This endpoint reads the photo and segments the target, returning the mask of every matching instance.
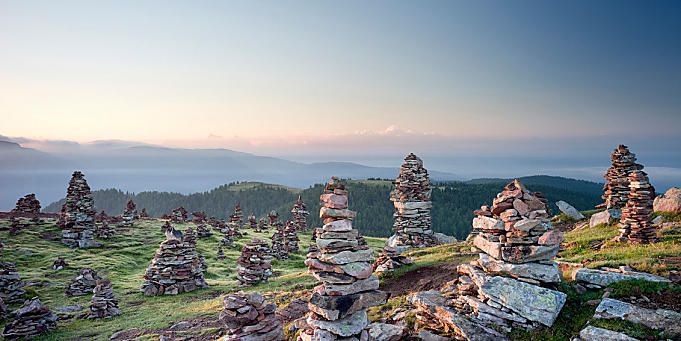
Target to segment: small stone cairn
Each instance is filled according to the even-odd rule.
[[[115,234],[116,230],[109,223],[107,220],[103,220],[100,225],[96,225],[95,234],[97,238],[104,239],[112,238]]]
[[[649,182],[647,174],[640,170],[635,170],[629,175],[628,180],[630,190],[628,196],[628,201],[622,210],[622,214],[618,225],[620,236],[615,238],[619,241],[625,241],[636,244],[652,242],[656,240],[656,226],[650,221],[650,215],[653,210],[653,202],[655,195],[655,190]]]
[[[216,258],[218,260],[222,260],[226,259],[226,257],[223,251],[223,250],[222,246],[218,246],[218,248]]]
[[[105,221],[109,222],[110,218],[103,209],[100,213],[95,216],[95,222],[100,222],[100,223]]]
[[[52,266],[53,270],[58,271],[68,266],[68,264],[65,260],[64,258],[60,257],[54,261]]]
[[[279,260],[284,260],[289,258],[289,253],[286,247],[286,241],[284,235],[284,224],[278,220],[278,214],[273,209],[268,215],[270,222],[270,226],[274,227],[274,232],[271,237],[271,254]]]
[[[19,218],[12,217],[10,220],[10,224],[8,233],[11,235],[16,235],[20,233],[21,231],[30,227],[30,224],[26,222]]]
[[[298,244],[300,240],[297,234],[297,225],[292,221],[287,221],[283,233],[286,247],[289,252],[300,250]]]
[[[197,237],[200,238],[207,238],[213,235],[210,228],[208,226],[205,222],[202,222],[197,224],[196,229]]]
[[[237,230],[242,228],[244,223],[243,218],[243,213],[239,203],[235,207],[234,213],[229,216],[229,223],[232,225],[236,226]]]
[[[257,238],[254,238],[242,248],[240,257],[237,262],[237,269],[238,271],[237,280],[240,286],[250,286],[266,282],[268,278],[273,276],[270,261],[272,257],[268,255],[269,248],[268,243]]]
[[[147,296],[164,295],[174,295],[185,292],[189,292],[199,288],[209,286],[206,282],[201,268],[200,259],[195,248],[195,244],[185,241],[182,233],[172,228],[167,222],[163,229],[166,231],[166,240],[162,242],[153,259],[151,264],[147,269],[143,275],[144,281],[141,288],[141,292]]]
[[[28,339],[36,337],[48,331],[56,328],[57,316],[50,311],[49,307],[42,305],[38,298],[34,298],[25,302],[21,307],[11,313],[14,320],[6,324],[2,334],[5,339]]]
[[[23,301],[22,295],[26,292],[23,288],[24,284],[20,279],[18,271],[14,263],[5,261],[0,261],[0,298],[7,304],[19,303]]]
[[[138,219],[138,215],[137,208],[133,200],[129,200],[126,205],[121,215],[122,222],[122,226],[129,227],[131,227],[136,219]]]
[[[260,232],[265,231],[267,230],[267,226],[264,218],[260,218],[258,222],[258,226],[257,227],[256,232]]]
[[[94,237],[95,226],[94,217],[96,212],[94,206],[94,200],[91,193],[90,188],[80,171],[74,171],[67,190],[66,201],[62,208],[64,216],[64,226],[62,229],[62,243],[70,247],[80,247],[84,248],[101,246],[101,243],[95,242]]]
[[[78,275],[72,279],[69,285],[66,290],[66,295],[71,297],[76,296],[81,296],[91,294],[96,286],[97,282],[101,280],[96,271],[90,268],[81,268]]]
[[[374,272],[381,272],[392,271],[397,269],[403,266],[411,265],[415,263],[409,258],[398,253],[396,249],[386,245],[383,250],[378,256],[373,266],[374,268]]]
[[[394,248],[400,253],[407,249],[432,246],[436,245],[437,241],[433,236],[430,210],[432,206],[431,197],[432,192],[430,179],[421,159],[412,153],[410,153],[401,167],[399,175],[393,183],[396,187],[390,194],[390,199],[394,204],[396,211],[394,215],[394,236],[388,240],[387,245]]]
[[[240,292],[227,295],[224,299],[224,309],[219,316],[220,321],[225,324],[227,330],[227,334],[221,341],[244,341],[248,340],[255,341],[271,341],[284,340],[284,335],[280,320],[275,314],[276,308],[276,304],[267,304],[264,297],[259,292],[253,292],[245,293],[241,291]]]
[[[372,274],[371,260],[373,251],[366,247],[360,247],[357,239],[358,233],[352,226],[352,220],[357,213],[349,210],[347,204],[348,193],[337,177],[332,177],[330,182],[326,185],[320,199],[322,203],[319,216],[326,223],[318,232],[316,243],[319,251],[309,253],[305,263],[310,273],[323,283],[315,288],[308,305],[310,312],[306,321],[307,327],[302,330],[298,339],[303,341],[316,340],[365,340],[369,337],[366,328],[369,324],[366,311],[367,307],[385,304],[389,294],[377,290],[379,286],[378,276]]]
[[[148,219],[149,217],[148,212],[147,214],[146,208],[142,208],[141,213],[140,211],[139,218],[142,219]]]
[[[225,233],[219,243],[220,246],[232,248],[236,247],[236,243],[234,242],[234,238],[232,234],[230,233]]]
[[[109,318],[121,314],[121,312],[118,308],[118,306],[120,299],[115,298],[112,285],[108,278],[97,281],[97,284],[93,290],[93,295],[90,306],[90,311],[79,315],[78,318],[85,318],[96,319]]]
[[[31,194],[26,194],[23,198],[19,198],[16,204],[14,209],[11,211],[12,215],[19,216],[31,217],[33,222],[38,222],[41,208],[40,202],[36,198],[35,194]]]
[[[636,155],[630,152],[627,146],[623,145],[619,145],[613,152],[610,157],[612,163],[605,175],[606,183],[603,188],[604,192],[602,198],[606,201],[595,208],[618,209],[622,209],[626,204],[628,200],[629,188],[629,182],[628,177],[630,173],[636,170],[642,170],[643,166],[636,163]]]
[[[248,217],[247,219],[249,228],[253,230],[257,230],[257,221],[255,216],[252,212]]]
[[[299,196],[293,207],[291,211],[293,221],[298,231],[307,231],[307,217],[309,214],[306,205],[303,201],[300,195]]]
[[[182,206],[181,206],[173,210],[172,211],[170,217],[171,222],[178,223],[185,223],[187,220],[187,213],[186,209]]]
[[[196,211],[192,212],[193,219],[191,220],[196,224],[205,223],[207,220],[207,215],[205,212],[199,211]]]

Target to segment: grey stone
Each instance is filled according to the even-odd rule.
[[[350,251],[343,251],[336,253],[321,253],[317,256],[320,261],[334,264],[345,264],[355,262],[362,262],[370,260],[373,254],[373,250],[369,249],[364,250]]]
[[[326,293],[330,295],[349,295],[365,291],[376,290],[378,289],[380,283],[378,278],[376,275],[372,275],[367,278],[358,280],[350,284],[343,284],[325,283],[324,285]]]
[[[652,329],[664,331],[675,336],[681,336],[681,313],[669,310],[661,309],[653,310],[640,307],[632,304],[609,298],[604,298],[596,309],[594,317],[604,319],[619,319],[629,321],[633,323],[642,324]]]
[[[324,317],[329,320],[336,320],[347,316],[365,308],[385,304],[389,296],[388,292],[374,290],[350,295],[340,296],[328,296],[315,293],[311,296],[307,307],[312,311]]]
[[[605,329],[592,326],[588,326],[580,331],[580,337],[582,341],[637,341],[637,339],[630,337],[625,334]]]
[[[473,219],[473,228],[480,230],[504,230],[505,226],[504,221],[490,217],[482,216],[478,216]]]
[[[433,234],[434,238],[437,240],[438,244],[450,244],[458,242],[458,241],[455,237],[446,235],[438,232]]]
[[[307,324],[313,327],[326,330],[336,335],[340,336],[347,337],[359,334],[368,324],[367,314],[365,310],[361,310],[344,318],[333,321],[316,320],[310,317],[307,318]]]
[[[561,275],[557,265],[553,261],[548,264],[531,262],[529,263],[516,264],[494,259],[486,254],[482,253],[477,261],[478,265],[484,269],[488,273],[492,275],[497,275],[510,276],[516,278],[527,278],[546,283],[559,283],[561,280]]]
[[[556,204],[560,211],[565,214],[569,217],[575,220],[581,220],[585,218],[584,215],[567,202],[561,200],[561,201],[556,202]]]
[[[417,336],[420,340],[427,341],[447,341],[452,340],[452,339],[434,334],[425,330],[421,330]]]
[[[635,279],[656,282],[670,282],[670,280],[666,278],[642,272],[634,272],[622,273],[602,270],[581,268],[573,272],[573,279],[576,281],[582,282],[593,285],[602,286],[606,286],[613,283],[622,281]]]
[[[618,209],[609,209],[604,211],[596,213],[591,216],[589,225],[592,227],[602,224],[609,224],[617,220],[621,217],[622,211]]]
[[[405,328],[398,326],[389,324],[381,323],[373,323],[369,325],[368,336],[368,341],[398,341],[402,339],[406,333]]]

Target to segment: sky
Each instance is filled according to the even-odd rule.
[[[403,155],[413,150],[441,158],[512,155],[546,156],[561,153],[578,155],[595,150],[604,158],[621,142],[664,155],[654,161],[664,167],[663,160],[680,155],[681,138],[681,1],[518,1],[96,1],[0,1],[0,135],[35,141],[63,141],[126,140],[189,148],[224,148],[303,160],[365,160],[376,163],[382,154]]]

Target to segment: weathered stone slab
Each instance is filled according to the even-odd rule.
[[[317,256],[320,261],[334,264],[346,264],[354,262],[362,262],[370,260],[373,254],[373,250],[369,249],[364,250],[350,251],[343,251],[336,253],[321,253]]]
[[[593,269],[587,269],[584,268],[578,269],[573,273],[573,279],[576,281],[602,286],[606,286],[613,283],[623,281],[635,279],[656,282],[669,282],[670,280],[666,278],[642,272],[629,272],[627,274],[609,271]]]
[[[397,209],[415,210],[422,209],[428,209],[432,208],[432,202],[430,201],[425,201],[405,202],[395,201],[393,206]]]
[[[360,292],[373,290],[377,290],[380,284],[377,275],[372,275],[367,278],[358,280],[350,284],[346,284],[324,283],[325,290],[328,295],[347,295],[354,294]]]
[[[395,325],[388,324],[382,323],[373,323],[369,325],[369,330],[368,332],[369,336],[368,341],[397,341],[402,340],[406,333],[405,328]]]
[[[566,202],[561,200],[561,201],[556,202],[556,204],[560,211],[565,214],[569,217],[575,220],[581,220],[585,218],[584,215],[571,205],[570,204]]]
[[[672,187],[665,193],[659,196],[654,199],[653,207],[654,211],[671,212],[681,212],[681,188]]]
[[[582,341],[637,341],[637,339],[630,337],[625,334],[605,329],[592,326],[588,326],[581,331],[580,332],[580,337]]]
[[[329,320],[336,320],[347,316],[365,308],[385,304],[390,294],[383,291],[373,290],[345,296],[327,296],[314,293],[311,297],[308,306],[309,309]]]
[[[640,307],[632,304],[609,298],[604,298],[598,306],[594,315],[595,318],[608,319],[619,319],[628,321],[635,323],[642,324],[652,329],[661,330],[674,336],[681,336],[681,313],[669,310],[661,309],[653,310]]]
[[[504,230],[505,226],[504,222],[498,219],[490,217],[482,216],[478,216],[473,219],[473,228],[480,230]]]
[[[550,264],[538,263],[535,262],[518,264],[506,262],[489,257],[487,254],[481,253],[480,257],[477,261],[478,265],[484,269],[488,273],[492,275],[497,275],[527,278],[546,283],[557,283],[561,282],[561,276],[560,271],[555,263]]]
[[[320,208],[320,219],[335,218],[352,219],[356,216],[356,212],[348,209],[336,209],[325,207]]]
[[[596,213],[591,216],[589,225],[592,227],[602,224],[609,224],[617,220],[621,217],[622,211],[618,209],[609,209],[604,211]]]
[[[327,223],[322,227],[322,231],[327,232],[348,232],[353,230],[351,220],[346,219],[342,219],[340,220],[336,220],[329,223]]]
[[[326,330],[336,335],[347,337],[359,334],[368,324],[367,314],[365,310],[361,310],[344,318],[333,321],[316,320],[310,317],[307,318],[307,324],[313,327]]]

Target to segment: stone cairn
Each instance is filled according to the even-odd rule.
[[[186,209],[182,206],[181,206],[171,211],[170,219],[172,222],[179,223],[183,223],[187,221],[187,213]]]
[[[191,244],[195,248],[197,256],[198,256],[199,260],[199,266],[202,272],[206,272],[208,268],[208,264],[204,255],[198,252],[197,245],[197,238],[194,230],[190,227],[185,230],[184,235],[184,239],[185,243],[187,243]]]
[[[242,228],[244,223],[243,218],[243,213],[239,203],[235,207],[234,213],[229,216],[229,221],[230,225],[235,225],[237,230]]]
[[[28,194],[22,198],[19,198],[14,208],[11,213],[14,215],[25,216],[31,217],[34,222],[38,222],[41,208],[40,202],[36,198],[35,194]]]
[[[628,200],[629,188],[629,182],[628,177],[632,171],[644,169],[642,165],[636,163],[636,155],[630,152],[627,146],[623,145],[619,145],[610,156],[612,163],[605,175],[606,183],[603,188],[604,192],[602,198],[606,201],[595,208],[618,209],[622,209],[626,204]]]
[[[309,214],[306,205],[303,201],[300,195],[299,196],[293,207],[291,211],[293,221],[298,231],[307,231],[307,217]]]
[[[90,268],[82,268],[77,276],[72,279],[70,284],[66,290],[66,295],[71,297],[76,296],[81,296],[91,294],[96,286],[98,281],[101,280],[96,271]]]
[[[97,247],[102,245],[94,241],[94,234],[95,226],[94,217],[96,212],[94,206],[94,200],[91,193],[90,188],[80,171],[74,171],[67,190],[66,201],[62,208],[64,215],[64,226],[62,230],[62,243],[70,247]]]
[[[237,262],[237,269],[238,271],[237,280],[240,286],[250,286],[266,282],[268,278],[273,276],[270,261],[272,257],[268,255],[269,248],[268,243],[257,238],[254,238],[242,248],[240,257]]]
[[[222,260],[226,259],[226,257],[223,251],[223,250],[222,246],[218,246],[218,248],[216,258],[218,260]]]
[[[166,240],[162,242],[153,259],[151,264],[147,269],[143,277],[145,281],[142,285],[141,290],[146,296],[165,295],[163,294],[173,295],[185,292],[189,292],[199,288],[208,286],[200,267],[200,260],[193,243],[184,241],[184,238],[181,232],[175,230],[168,224],[164,228],[166,231]]]
[[[289,253],[286,247],[286,241],[284,235],[284,231],[285,227],[283,223],[278,220],[278,215],[276,211],[272,210],[268,215],[270,222],[270,226],[274,228],[274,232],[271,237],[271,254],[279,260],[284,260],[289,258]]]
[[[110,218],[103,209],[100,213],[95,216],[95,222],[99,222],[100,223],[105,221],[109,222]]]
[[[7,304],[19,303],[23,301],[22,295],[26,292],[23,288],[24,284],[20,279],[18,271],[14,263],[5,261],[0,261],[0,298]]]
[[[373,266],[374,272],[379,272],[392,271],[397,269],[403,266],[415,264],[412,260],[405,256],[399,254],[396,249],[386,245],[383,250],[378,256]]]
[[[100,225],[96,225],[95,234],[98,238],[102,239],[106,239],[111,238],[115,235],[115,230],[112,225],[109,224],[108,220],[103,220]]]
[[[195,211],[191,213],[193,217],[192,222],[197,223],[195,224],[205,223],[207,220],[207,215],[205,212],[199,211]]]
[[[219,315],[219,320],[224,323],[227,329],[227,335],[221,340],[226,341],[241,341],[252,340],[271,341],[284,340],[284,335],[280,320],[275,313],[277,306],[274,304],[266,304],[265,299],[260,293],[256,292],[245,293],[241,291],[227,295],[223,301],[224,305],[224,309]]]
[[[622,210],[622,214],[618,226],[621,235],[615,239],[619,241],[626,241],[630,243],[649,243],[656,240],[656,228],[649,218],[653,210],[653,202],[655,195],[655,189],[649,182],[647,174],[640,170],[635,170],[629,175],[628,180],[630,190],[628,196],[628,201]]]
[[[425,247],[438,244],[433,235],[430,210],[432,206],[431,199],[431,184],[427,171],[423,166],[422,160],[412,153],[405,158],[405,162],[401,167],[399,175],[393,183],[396,187],[390,194],[390,199],[394,204],[396,211],[394,215],[394,236],[390,238],[387,244],[400,252],[413,247]]]
[[[108,278],[97,281],[97,284],[93,290],[93,295],[90,306],[90,311],[82,314],[77,317],[81,319],[85,318],[96,319],[109,318],[121,314],[121,312],[118,308],[118,306],[120,299],[115,298],[112,285]]]
[[[258,226],[257,227],[256,232],[260,232],[265,231],[267,230],[267,226],[264,218],[260,218],[258,222]]]
[[[207,238],[213,235],[210,228],[205,222],[202,222],[197,224],[196,229],[197,237],[200,238]]]
[[[285,242],[285,247],[289,252],[294,251],[300,250],[298,244],[300,240],[297,234],[297,230],[298,226],[292,221],[287,221],[283,234]]]
[[[389,293],[378,291],[379,283],[378,277],[372,274],[371,260],[373,251],[366,247],[360,247],[357,239],[358,231],[353,229],[351,220],[356,216],[356,212],[347,209],[347,192],[337,177],[332,177],[330,182],[326,185],[320,199],[322,203],[319,216],[325,223],[317,235],[316,242],[319,251],[309,253],[305,263],[310,273],[323,283],[315,288],[308,305],[310,312],[306,321],[307,327],[301,331],[298,340],[366,340],[368,336],[366,329],[368,322],[366,308],[385,304]]]
[[[491,210],[487,205],[475,211],[476,216],[473,220],[473,229],[478,232],[473,241],[473,250],[479,252],[479,259],[458,267],[459,278],[449,284],[448,295],[453,296],[452,305],[463,315],[467,315],[472,321],[488,326],[496,325],[508,331],[511,326],[527,329],[532,329],[541,325],[552,326],[566,300],[566,294],[546,287],[560,283],[561,277],[556,263],[551,260],[557,253],[564,238],[562,232],[553,229],[547,200],[537,192],[531,193],[516,179],[494,198]]]
[[[126,205],[121,215],[122,221],[122,226],[129,227],[133,225],[135,219],[138,219],[138,215],[137,208],[135,204],[132,200],[129,200]]]
[[[236,243],[234,241],[234,235],[230,233],[225,233],[224,235],[223,233],[223,238],[220,240],[219,245],[222,246],[232,248],[236,247]]]
[[[257,230],[257,221],[255,216],[252,212],[248,217],[247,219],[249,228],[253,230]]]
[[[139,218],[141,219],[145,219],[149,218],[149,216],[146,210],[146,208],[142,208],[141,213],[140,211]]]
[[[50,311],[49,307],[42,305],[38,298],[34,298],[25,302],[21,307],[11,313],[14,320],[6,324],[2,334],[5,339],[28,339],[36,337],[48,331],[56,328],[57,316]]]
[[[65,260],[64,258],[60,257],[54,261],[52,266],[53,270],[58,271],[68,266],[68,264]]]

